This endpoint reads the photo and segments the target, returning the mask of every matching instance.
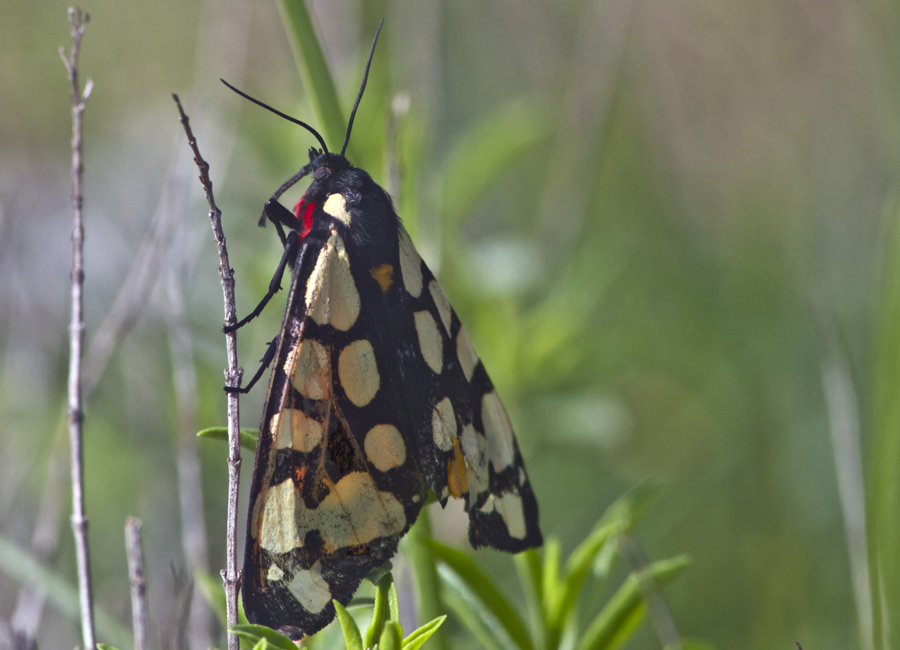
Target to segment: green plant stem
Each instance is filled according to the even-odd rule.
[[[316,117],[316,123],[329,147],[339,150],[344,138],[346,125],[340,107],[336,87],[325,60],[324,54],[315,31],[309,10],[304,0],[280,0],[278,4],[289,39],[301,79]]]
[[[411,529],[407,536],[409,542],[409,556],[416,582],[418,597],[418,617],[420,622],[433,620],[445,614],[437,568],[425,546],[421,541],[432,538],[432,534],[428,509],[424,507],[420,513],[417,522]],[[431,639],[430,647],[434,650],[449,650],[449,643],[445,629],[441,627],[435,633]]]

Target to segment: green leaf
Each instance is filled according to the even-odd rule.
[[[501,625],[488,609],[484,606],[458,575],[445,565],[440,565],[438,573],[447,587],[443,591],[443,602],[478,642],[478,646],[487,650],[508,650],[514,644]]]
[[[445,546],[433,540],[423,540],[423,542],[436,559],[445,564],[455,573],[490,611],[496,618],[516,645],[523,650],[533,650],[533,644],[526,628],[519,615],[486,574],[462,551]]]
[[[600,525],[619,522],[623,527],[625,532],[632,532],[640,522],[658,497],[662,490],[662,486],[655,483],[644,483],[630,490],[608,507],[600,521]]]
[[[410,530],[404,541],[416,583],[417,610],[421,619],[434,619],[446,613],[441,582],[433,556],[423,542],[431,538],[429,509],[423,507],[417,520]],[[449,650],[450,646],[447,637],[447,630],[443,629],[438,631],[430,645],[438,650]],[[433,492],[429,489],[429,497],[433,496]]]
[[[446,223],[450,224],[470,214],[473,208],[497,183],[501,176],[509,172],[510,167],[548,134],[550,121],[544,112],[537,109],[532,101],[519,99],[505,105],[457,137],[453,148],[444,160],[437,181],[441,189],[441,213]]]
[[[244,428],[239,431],[240,439],[240,444],[242,448],[255,453],[258,439],[258,430],[254,429]],[[220,427],[212,427],[201,430],[197,433],[197,437],[216,440],[228,443],[228,429]]]
[[[528,619],[531,623],[531,631],[534,638],[544,638],[546,631],[543,606],[542,571],[540,556],[537,550],[532,548],[513,556],[514,561],[527,605],[528,613]]]
[[[672,559],[655,562],[639,572],[630,574],[602,610],[590,623],[576,646],[577,650],[612,650],[620,646],[630,635],[646,614],[646,605],[642,591],[648,584],[651,588],[660,589],[671,581],[686,568],[690,561],[686,556],[680,556]]]
[[[79,596],[76,588],[65,579],[38,561],[28,552],[7,538],[0,536],[0,570],[19,583],[42,587],[49,602],[63,614],[72,620],[77,621],[80,614]],[[116,647],[130,647],[133,643],[133,636],[130,630],[122,625],[104,610],[95,606],[95,618],[98,636],[110,639]]]
[[[102,643],[97,643],[96,646],[98,650],[120,650],[114,646],[108,644]]]
[[[280,650],[297,650],[297,647],[291,639],[280,633],[266,626],[249,624],[239,624],[231,627],[230,631],[240,638],[254,644],[254,647],[258,647],[261,642]]]
[[[375,602],[372,621],[366,633],[365,642],[365,647],[370,648],[375,645],[376,641],[381,637],[384,626],[390,615],[390,611],[391,607],[390,602],[391,597],[390,593],[393,587],[393,578],[391,573],[387,573],[376,583],[376,591]],[[396,592],[394,592],[396,599]]]
[[[346,125],[333,78],[327,66],[306,2],[302,0],[280,0],[278,4],[292,49],[301,80],[315,115],[315,126],[329,145],[329,149],[339,150],[345,135]],[[353,159],[350,150],[348,145],[347,157]]]
[[[873,403],[870,440],[871,474],[868,478],[868,509],[870,513],[869,527],[871,531],[869,565],[872,580],[873,614],[871,626],[875,631],[876,647],[894,648],[900,644],[900,559],[897,552],[900,542],[900,474],[896,467],[896,460],[900,455],[900,342],[900,218],[900,207],[896,201],[884,218],[887,223],[876,316],[876,333],[871,358],[875,360],[872,385]]]
[[[379,639],[378,650],[400,650],[402,643],[402,627],[395,621],[390,620],[386,622]]]
[[[556,598],[547,602],[547,616],[546,625],[550,647],[555,646],[565,629],[595,558],[613,536],[622,531],[622,525],[618,522],[602,525],[594,529],[570,556],[566,566],[565,578],[560,582]],[[546,580],[553,580],[550,576]]]
[[[423,625],[408,635],[401,645],[402,650],[417,650],[439,629],[446,619],[447,615],[443,615]]]
[[[561,556],[562,552],[560,540],[556,538],[550,538],[544,541],[543,560],[541,582],[541,591],[543,595],[543,607],[545,619],[548,623],[554,619],[561,603],[563,587],[560,575]]]
[[[333,602],[336,612],[343,634],[347,650],[363,650],[363,646],[361,633],[354,619],[338,601],[334,600]]]

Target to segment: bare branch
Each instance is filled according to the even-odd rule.
[[[82,214],[83,201],[82,114],[92,87],[90,79],[82,93],[78,80],[78,58],[81,40],[90,16],[77,7],[71,7],[68,12],[71,29],[72,45],[69,56],[61,48],[60,55],[67,70],[71,93],[73,127],[71,172],[73,184],[72,200],[74,209],[72,291],[72,309],[70,327],[70,359],[68,384],[69,402],[68,417],[70,434],[73,511],[71,520],[75,541],[78,572],[83,645],[86,650],[93,650],[95,645],[88,537],[88,523],[85,513],[84,496],[82,432],[83,414],[81,373],[82,347],[84,336],[83,305],[83,289],[84,269],[83,262],[84,232]]]
[[[236,537],[240,468],[241,464],[239,430],[239,396],[237,392],[228,391],[229,467],[228,508],[226,526],[226,567],[222,572],[226,594],[227,624],[229,628],[237,623],[237,606],[241,575],[237,568]],[[178,96],[173,94],[185,132],[200,174],[200,179],[209,207],[209,215],[220,259],[219,272],[223,290],[225,314],[225,325],[232,325],[237,322],[234,292],[234,275],[229,263],[225,238],[221,223],[221,212],[216,205],[209,173],[209,165],[201,156],[187,116],[182,107]],[[226,352],[227,356],[226,385],[234,387],[240,386],[242,374],[237,361],[236,332],[226,333]],[[228,639],[228,650],[239,650],[238,638],[229,632]]]
[[[139,519],[132,517],[127,517],[125,525],[125,534],[130,590],[131,596],[132,622],[135,650],[147,650],[147,636],[148,620],[145,576],[141,534],[141,523]]]

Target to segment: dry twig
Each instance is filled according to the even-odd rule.
[[[128,517],[125,524],[125,533],[132,612],[132,622],[135,650],[147,650],[147,635],[148,619],[146,595],[146,584],[144,568],[141,533],[141,522],[138,518]]]
[[[83,307],[83,287],[84,271],[83,260],[84,232],[82,216],[83,198],[82,180],[83,176],[82,149],[82,115],[93,84],[89,78],[83,92],[79,87],[77,66],[81,40],[90,16],[77,7],[71,7],[68,12],[71,29],[72,45],[69,56],[60,47],[60,55],[67,70],[71,89],[73,127],[71,172],[73,184],[72,200],[74,209],[72,291],[72,310],[70,326],[70,359],[68,384],[69,402],[68,414],[71,446],[71,462],[73,509],[72,524],[75,541],[78,572],[83,644],[86,650],[95,648],[88,539],[84,500],[82,429],[83,417],[81,375],[82,347],[84,336]]]
[[[236,546],[237,509],[241,460],[239,432],[239,396],[237,392],[228,392],[229,472],[228,505],[226,528],[226,568],[222,573],[226,594],[227,622],[229,628],[237,623],[237,606],[241,577],[237,567]],[[219,273],[223,289],[226,326],[237,323],[234,291],[234,275],[229,263],[225,239],[221,224],[221,212],[216,205],[209,175],[209,165],[202,157],[178,96],[173,94],[186,135],[194,155],[194,159],[200,173],[200,179],[209,207],[209,215],[220,259]],[[226,385],[235,387],[240,386],[242,372],[238,365],[235,332],[228,332],[226,336],[226,352],[227,356]],[[229,650],[239,650],[238,638],[229,632],[228,639]]]

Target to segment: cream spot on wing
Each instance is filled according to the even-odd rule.
[[[451,436],[457,436],[457,424],[455,415],[450,398],[445,398],[434,407],[432,415],[432,428],[433,440],[436,446],[444,451],[449,451],[452,447]]]
[[[436,280],[432,280],[429,284],[429,290],[436,306],[448,337],[450,336],[450,331],[452,319],[452,308],[446,296],[439,285]]]
[[[291,382],[293,386],[300,394],[309,399],[319,400],[330,397],[331,391],[331,371],[327,352],[323,345],[314,339],[307,339],[300,342],[296,352],[296,359],[291,377]]]
[[[401,465],[406,461],[406,447],[401,434],[395,426],[388,424],[379,424],[368,431],[364,443],[364,450],[369,461],[377,469],[383,472]]]
[[[338,481],[317,507],[307,508],[304,500],[298,497],[293,481],[289,479],[269,489],[261,517],[260,545],[269,552],[281,554],[302,546],[309,531],[319,531],[326,553],[332,553],[340,548],[365,544],[377,538],[399,534],[407,527],[404,508],[392,493],[378,490],[371,475],[365,472],[351,472]]]
[[[330,587],[321,574],[320,562],[316,562],[310,569],[306,570],[301,569],[295,570],[293,578],[287,585],[288,589],[306,611],[315,614],[320,612],[332,599]]]
[[[421,352],[426,363],[434,372],[440,374],[443,364],[443,342],[435,321],[431,313],[427,311],[418,311],[414,315],[416,329],[418,336]]]
[[[260,521],[260,543],[261,547],[273,553],[283,554],[301,545],[303,538],[298,530],[296,514],[297,507],[296,490],[292,480],[288,479],[283,482],[269,488]]]
[[[421,259],[414,247],[407,233],[401,229],[399,240],[399,254],[401,273],[404,285],[406,289],[413,297],[417,297],[421,294],[423,283],[421,267]]]
[[[345,197],[339,193],[334,193],[327,197],[323,205],[323,209],[326,213],[342,222],[349,227],[351,218],[347,208]]]
[[[476,502],[480,494],[487,492],[489,479],[487,447],[487,443],[484,436],[476,431],[472,425],[468,424],[464,426],[462,434],[460,438],[463,455],[466,461],[467,479],[470,495],[470,504]]]
[[[338,330],[347,331],[352,327],[358,317],[360,309],[360,297],[351,273],[349,259],[343,241],[333,229],[330,237],[320,252],[314,269],[307,283],[306,296],[307,315],[320,325],[330,324]]]
[[[284,409],[281,413],[277,441],[277,448],[292,448],[300,452],[307,453],[313,450],[322,440],[324,433],[324,424],[308,416],[300,410],[294,409]]]
[[[269,567],[267,574],[267,581],[272,582],[280,582],[284,576],[284,571],[274,563]]]
[[[489,453],[495,472],[499,472],[514,463],[514,440],[512,428],[507,413],[495,391],[484,395],[482,399],[482,420],[488,445]]]
[[[526,529],[523,504],[520,496],[511,492],[507,492],[498,498],[491,494],[481,510],[485,512],[495,511],[500,514],[507,528],[509,535],[514,538],[523,539],[526,534]]]
[[[312,526],[320,531],[327,552],[343,547],[365,544],[377,538],[398,534],[406,527],[406,519],[403,507],[392,493],[379,491],[375,485],[372,476],[364,472],[352,472],[341,479],[315,510],[310,513],[318,525]]]
[[[471,381],[475,368],[479,361],[478,357],[470,340],[464,328],[460,327],[456,340],[457,356],[467,380]]]
[[[370,342],[364,338],[349,344],[341,351],[338,362],[338,373],[341,384],[350,401],[360,407],[365,406],[373,399],[380,385],[380,380],[373,348]]]

